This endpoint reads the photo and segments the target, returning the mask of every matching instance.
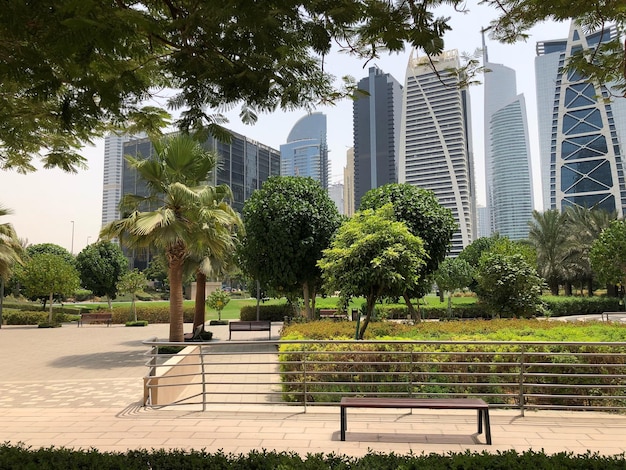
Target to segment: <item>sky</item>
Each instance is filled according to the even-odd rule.
[[[76,174],[67,174],[59,170],[41,170],[24,175],[11,171],[0,171],[0,206],[12,210],[13,214],[0,218],[0,223],[12,223],[19,237],[31,244],[44,243],[55,243],[77,254],[88,244],[97,241],[101,223],[104,146],[103,140],[96,140],[93,145],[85,146],[82,151],[88,162],[89,168]],[[535,209],[542,210],[537,127],[534,64],[536,41],[566,38],[570,24],[560,23],[545,23],[531,29],[529,41],[506,46],[487,39],[489,62],[503,64],[516,70],[518,93],[525,94],[528,116]],[[327,114],[329,158],[331,162],[330,182],[342,182],[347,149],[352,146],[352,102],[345,99],[333,106],[319,106],[314,110]],[[468,2],[468,13],[463,14],[443,9],[437,12],[450,17],[453,30],[445,35],[445,48],[471,54],[483,45],[480,32],[496,15],[493,9]],[[257,123],[253,126],[241,124],[236,110],[226,115],[230,121],[225,127],[277,149],[284,143],[291,128],[307,111],[303,110],[260,115]],[[409,48],[402,53],[384,56],[367,64],[337,52],[327,59],[326,69],[338,78],[351,74],[357,81],[367,75],[368,67],[375,65],[403,84],[410,52]],[[475,85],[470,88],[472,116],[473,150],[478,204],[485,205],[483,142],[483,85]]]

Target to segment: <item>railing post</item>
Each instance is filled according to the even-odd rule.
[[[199,345],[200,357],[201,368],[202,382],[202,412],[206,411],[207,398],[206,395],[206,375],[204,358],[203,349],[203,345],[201,344]]]
[[[410,357],[410,361],[409,382],[409,397],[412,398],[413,380],[413,351],[411,346]]]
[[[307,373],[306,362],[307,355],[306,350],[303,353],[303,383],[304,399],[303,401],[304,409],[305,414],[307,410],[307,384],[306,371]]]
[[[525,349],[524,345],[521,345],[520,358],[520,362],[519,385],[519,404],[522,418],[524,415],[524,406],[525,402],[524,391],[524,384],[525,362]]]

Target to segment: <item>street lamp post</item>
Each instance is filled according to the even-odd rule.
[[[74,236],[74,234],[75,223],[72,219],[71,223],[72,225],[72,229],[71,246],[71,254],[73,255]]]

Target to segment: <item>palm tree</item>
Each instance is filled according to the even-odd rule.
[[[191,256],[204,253],[209,241],[215,242],[214,250],[217,256],[224,248],[219,236],[233,224],[232,214],[216,201],[224,202],[222,197],[230,191],[227,186],[210,186],[205,183],[209,175],[216,167],[216,155],[202,149],[196,141],[185,135],[179,135],[174,137],[152,142],[155,152],[151,159],[139,159],[127,156],[126,161],[146,183],[149,191],[149,196],[124,195],[120,204],[121,212],[129,215],[105,226],[100,233],[103,238],[118,238],[121,243],[129,247],[154,247],[163,251],[167,260],[170,285],[170,341],[183,341],[183,263]],[[156,209],[141,211],[147,206]],[[203,244],[199,243],[200,238],[204,240]]]
[[[586,282],[589,296],[593,296],[593,272],[589,257],[589,252],[593,243],[599,236],[602,231],[609,226],[612,221],[617,219],[617,213],[593,208],[589,209],[584,207],[576,206],[571,206],[565,212],[567,219],[569,238],[569,252],[567,256],[567,260],[571,267],[571,271],[575,272],[575,278],[582,283]]]
[[[17,263],[21,263],[22,246],[11,223],[2,223],[0,226],[0,328],[2,324],[3,302],[5,281],[9,278],[12,272],[12,267]],[[10,209],[0,206],[0,217],[8,215],[12,213]]]
[[[559,285],[567,278],[566,263],[566,258],[568,253],[569,235],[566,226],[567,218],[557,210],[549,210],[542,213],[535,210],[533,213],[533,219],[529,224],[529,240],[536,249],[538,270],[540,274],[545,280],[549,287],[553,295],[558,295]]]

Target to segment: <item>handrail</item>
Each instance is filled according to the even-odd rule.
[[[305,407],[336,404],[342,396],[481,397],[493,407],[518,408],[522,414],[529,409],[626,410],[626,342],[561,342],[453,341],[307,340],[202,342],[180,343],[160,341],[152,338],[143,342],[148,348],[145,405],[154,407],[181,405],[201,406],[202,411],[210,404],[274,404],[281,403]],[[195,347],[178,354],[158,354],[161,346]],[[184,389],[175,399],[164,399],[164,391]]]

